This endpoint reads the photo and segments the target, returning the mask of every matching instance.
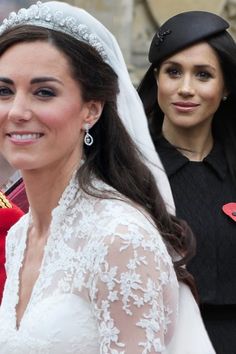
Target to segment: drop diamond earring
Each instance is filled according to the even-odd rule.
[[[90,133],[89,135],[89,124],[85,124],[85,127],[84,127],[86,134],[85,132],[84,141],[85,145],[90,146],[93,144],[93,137],[92,137]]]

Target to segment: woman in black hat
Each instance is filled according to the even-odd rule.
[[[146,111],[154,144],[167,173],[172,191],[176,209],[176,215],[188,222],[195,234],[197,241],[197,254],[187,267],[195,277],[199,293],[201,313],[208,332],[218,354],[234,354],[236,350],[236,261],[235,253],[236,245],[236,82],[236,46],[234,40],[226,30],[229,26],[227,22],[215,14],[199,11],[192,11],[179,14],[171,18],[163,24],[153,38],[149,53],[150,67],[143,79],[138,90]]]

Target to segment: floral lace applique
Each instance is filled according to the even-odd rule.
[[[171,338],[177,317],[178,285],[170,257],[160,235],[146,215],[125,201],[113,199],[103,199],[90,196],[78,189],[77,181],[74,176],[63,194],[58,206],[53,211],[50,232],[38,278],[35,284],[30,301],[23,316],[19,330],[15,329],[15,308],[17,301],[19,272],[26,245],[25,241],[30,216],[26,215],[10,231],[7,241],[7,268],[8,278],[0,313],[0,354],[24,353],[77,354],[115,354],[162,353]],[[100,190],[113,191],[110,187],[100,182],[94,184]],[[29,336],[33,341],[27,344]]]

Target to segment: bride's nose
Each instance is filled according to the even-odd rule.
[[[28,101],[26,97],[23,96],[25,95],[17,95],[17,93],[12,101],[8,114],[8,118],[15,121],[16,122],[18,122],[30,120],[32,116],[32,112]]]

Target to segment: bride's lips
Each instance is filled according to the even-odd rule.
[[[15,144],[20,145],[31,144],[36,142],[45,134],[38,132],[28,132],[19,131],[21,132],[15,131],[14,132],[10,132],[6,134],[10,141]]]

